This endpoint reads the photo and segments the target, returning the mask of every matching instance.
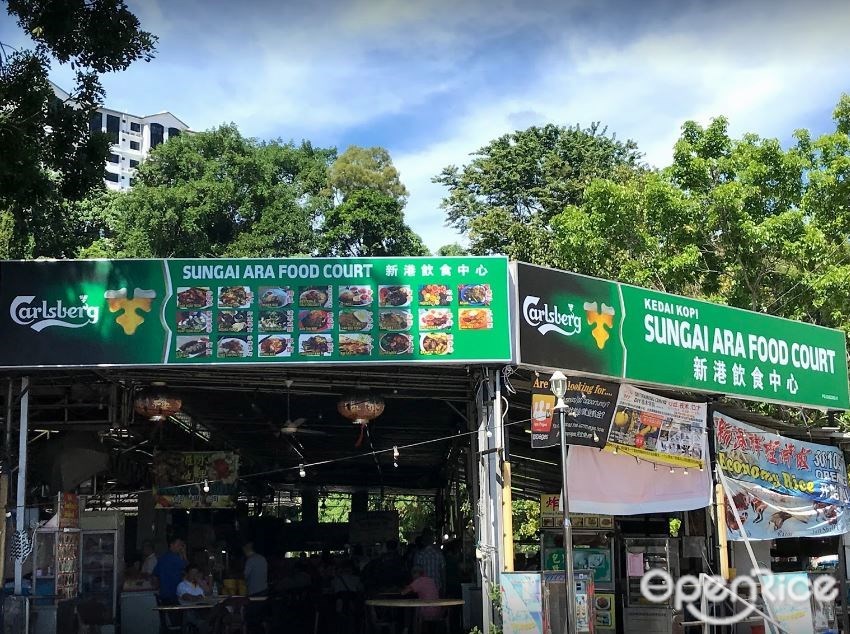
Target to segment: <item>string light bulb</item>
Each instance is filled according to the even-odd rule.
[[[674,472],[674,468],[671,466],[669,470],[669,473],[673,474]]]
[[[488,428],[487,427],[486,435],[488,438],[492,438],[492,431]]]
[[[684,468],[683,473],[685,476],[689,475],[689,472],[687,468]]]
[[[301,478],[305,478],[306,476],[306,472],[303,463],[299,465],[299,475]]]
[[[208,493],[210,492],[210,488],[208,480],[205,479],[204,482],[203,491],[204,493]]]
[[[596,432],[594,431],[593,435],[593,439],[594,443],[598,443],[599,442],[599,438]]]
[[[399,458],[399,453],[398,448],[397,446],[393,446],[393,459],[396,460]]]
[[[615,445],[612,452],[615,455],[619,454],[618,449]]]

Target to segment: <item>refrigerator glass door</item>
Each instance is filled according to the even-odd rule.
[[[113,530],[108,532],[84,532],[83,537],[81,573],[82,575],[82,598],[99,602],[107,609],[111,620],[115,620],[114,607],[114,600],[116,595],[115,580],[115,570],[116,534]]]

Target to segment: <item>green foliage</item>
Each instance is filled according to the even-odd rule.
[[[439,247],[436,252],[436,255],[441,257],[458,256],[464,256],[469,254],[468,250],[456,242]]]
[[[327,168],[334,156],[334,150],[315,149],[309,144],[260,143],[243,137],[233,124],[202,133],[180,136],[157,147],[140,167],[136,184],[131,191],[111,201],[112,210],[108,212],[110,233],[95,248],[110,244],[116,257],[255,257],[288,256],[312,252],[314,245],[313,222],[330,202],[324,192]]]
[[[89,133],[90,116],[105,96],[98,77],[100,73],[122,70],[138,59],[150,60],[154,50],[155,37],[140,29],[138,22],[121,0],[103,0],[96,2],[53,0],[7,0],[7,11],[36,43],[35,50],[16,51],[8,55],[5,46],[0,53],[0,103],[4,104],[0,117],[0,205],[3,221],[0,225],[0,248],[10,257],[72,257],[78,241],[73,213],[68,207],[102,186],[103,165],[109,145],[105,135]],[[70,99],[63,104],[56,97],[47,78],[52,59],[70,65],[77,75]]]
[[[322,225],[320,254],[332,256],[367,256],[428,255],[429,253],[419,237],[405,223],[402,205],[398,200],[378,191],[364,189],[353,192],[340,204],[326,211]]]
[[[408,194],[407,190],[403,184],[387,150],[381,147],[367,147],[351,146],[337,158],[330,169],[328,176],[328,184],[338,202],[344,201],[357,192],[363,190],[373,191],[395,200],[403,206]]]
[[[352,503],[350,494],[333,492],[326,495],[322,500],[319,507],[319,522],[324,523],[328,522],[333,523],[344,523],[348,522]]]
[[[579,127],[561,127],[552,124],[504,135],[477,151],[472,162],[462,168],[448,166],[433,181],[447,186],[448,192],[441,205],[446,211],[449,225],[465,233],[470,241],[470,252],[477,254],[501,253],[513,258],[540,264],[554,264],[551,254],[552,227],[550,222],[568,206],[583,204],[586,187],[594,178],[612,178],[619,182],[640,170],[640,156],[633,141],[621,142],[596,123],[586,130]]]
[[[540,501],[515,499],[512,502],[512,512],[513,534],[515,541],[530,541],[537,539],[540,521]],[[528,551],[536,551],[538,547],[533,547]]]

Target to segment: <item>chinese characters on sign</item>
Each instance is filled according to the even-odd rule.
[[[850,409],[845,338],[841,331],[594,278],[518,263],[516,267],[519,363],[526,365],[628,380],[647,384],[726,394],[748,399],[832,409]]]
[[[714,418],[717,462],[725,475],[730,489],[727,493],[731,504],[735,506],[741,519],[740,525],[731,508],[726,508],[730,539],[741,539],[743,530],[750,539],[770,539],[795,536],[828,536],[850,531],[850,518],[847,511],[850,500],[845,463],[840,449],[783,437],[776,433],[762,430],[716,412]]]

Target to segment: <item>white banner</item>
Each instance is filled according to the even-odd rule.
[[[631,515],[692,510],[706,507],[711,504],[712,486],[709,470],[689,469],[678,468],[671,474],[668,466],[656,466],[646,461],[636,462],[635,458],[620,454],[616,455],[589,447],[575,446],[570,448],[568,464],[569,507],[571,512],[607,515]]]

